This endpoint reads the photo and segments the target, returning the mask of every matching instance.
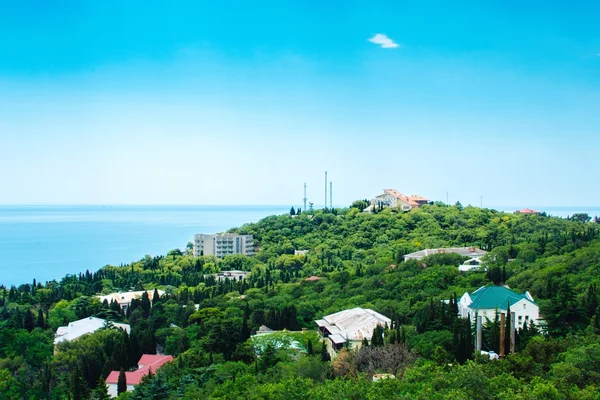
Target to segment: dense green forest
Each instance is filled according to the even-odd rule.
[[[405,212],[385,208],[374,213],[360,212],[365,205],[360,200],[348,208],[274,216],[230,231],[253,235],[259,248],[255,256],[193,257],[190,247],[119,266],[110,266],[43,284],[35,281],[15,287],[0,287],[0,397],[8,399],[105,399],[104,380],[110,371],[133,368],[142,353],[165,352],[176,359],[148,377],[132,392],[120,393],[119,399],[409,399],[591,399],[600,397],[600,302],[597,290],[600,266],[600,226],[583,214],[564,219],[542,215],[508,214],[494,210],[437,203]],[[453,300],[482,285],[505,284],[517,291],[531,292],[547,324],[541,330],[533,326],[518,327],[517,351],[496,362],[473,353],[472,326],[457,315]],[[371,308],[391,318],[393,324],[375,333],[371,344],[358,351],[344,350],[332,361],[315,331],[314,319],[351,307]],[[466,259],[455,254],[434,254],[421,261],[404,261],[403,256],[419,249],[471,245],[487,250],[486,271],[459,272],[457,266]],[[52,348],[56,328],[90,315],[132,325],[130,335],[109,325],[93,334]],[[135,301],[124,315],[117,304],[102,303],[94,296],[115,291],[164,289],[165,294]],[[252,341],[249,336],[261,326],[292,331],[299,348]],[[487,349],[497,349],[499,325],[494,319],[485,324],[484,341]],[[219,281],[207,274],[234,269],[252,272],[246,280]],[[393,373],[398,378],[373,382],[372,373]],[[294,255],[294,250],[308,250],[307,255]],[[317,281],[305,281],[312,275],[322,278]]]

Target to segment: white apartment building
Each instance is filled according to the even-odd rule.
[[[248,256],[254,256],[254,244],[252,235],[222,234],[196,234],[194,237],[194,257],[213,255],[219,258],[223,257],[227,255],[240,254]]]

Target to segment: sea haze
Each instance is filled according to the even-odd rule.
[[[175,248],[184,249],[195,233],[217,233],[250,222],[255,222],[269,215],[287,213],[290,206],[0,206],[0,284],[15,285],[32,282],[34,278],[41,282],[61,278],[68,274],[76,274],[88,270],[95,271],[107,264],[117,265],[141,259],[147,254],[154,256],[164,254]]]

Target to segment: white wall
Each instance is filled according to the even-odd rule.
[[[117,396],[117,384],[107,384],[108,392],[109,396],[112,398],[118,397]],[[127,391],[130,392],[134,390],[134,385],[127,385]]]

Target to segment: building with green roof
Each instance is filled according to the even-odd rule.
[[[518,327],[531,322],[537,325],[540,321],[539,308],[529,292],[518,293],[505,286],[483,286],[471,293],[465,293],[460,299],[458,307],[460,315],[464,317],[470,316],[473,320],[476,314],[488,320],[494,320],[496,313],[505,313],[510,305],[510,311],[515,313],[515,319]]]

